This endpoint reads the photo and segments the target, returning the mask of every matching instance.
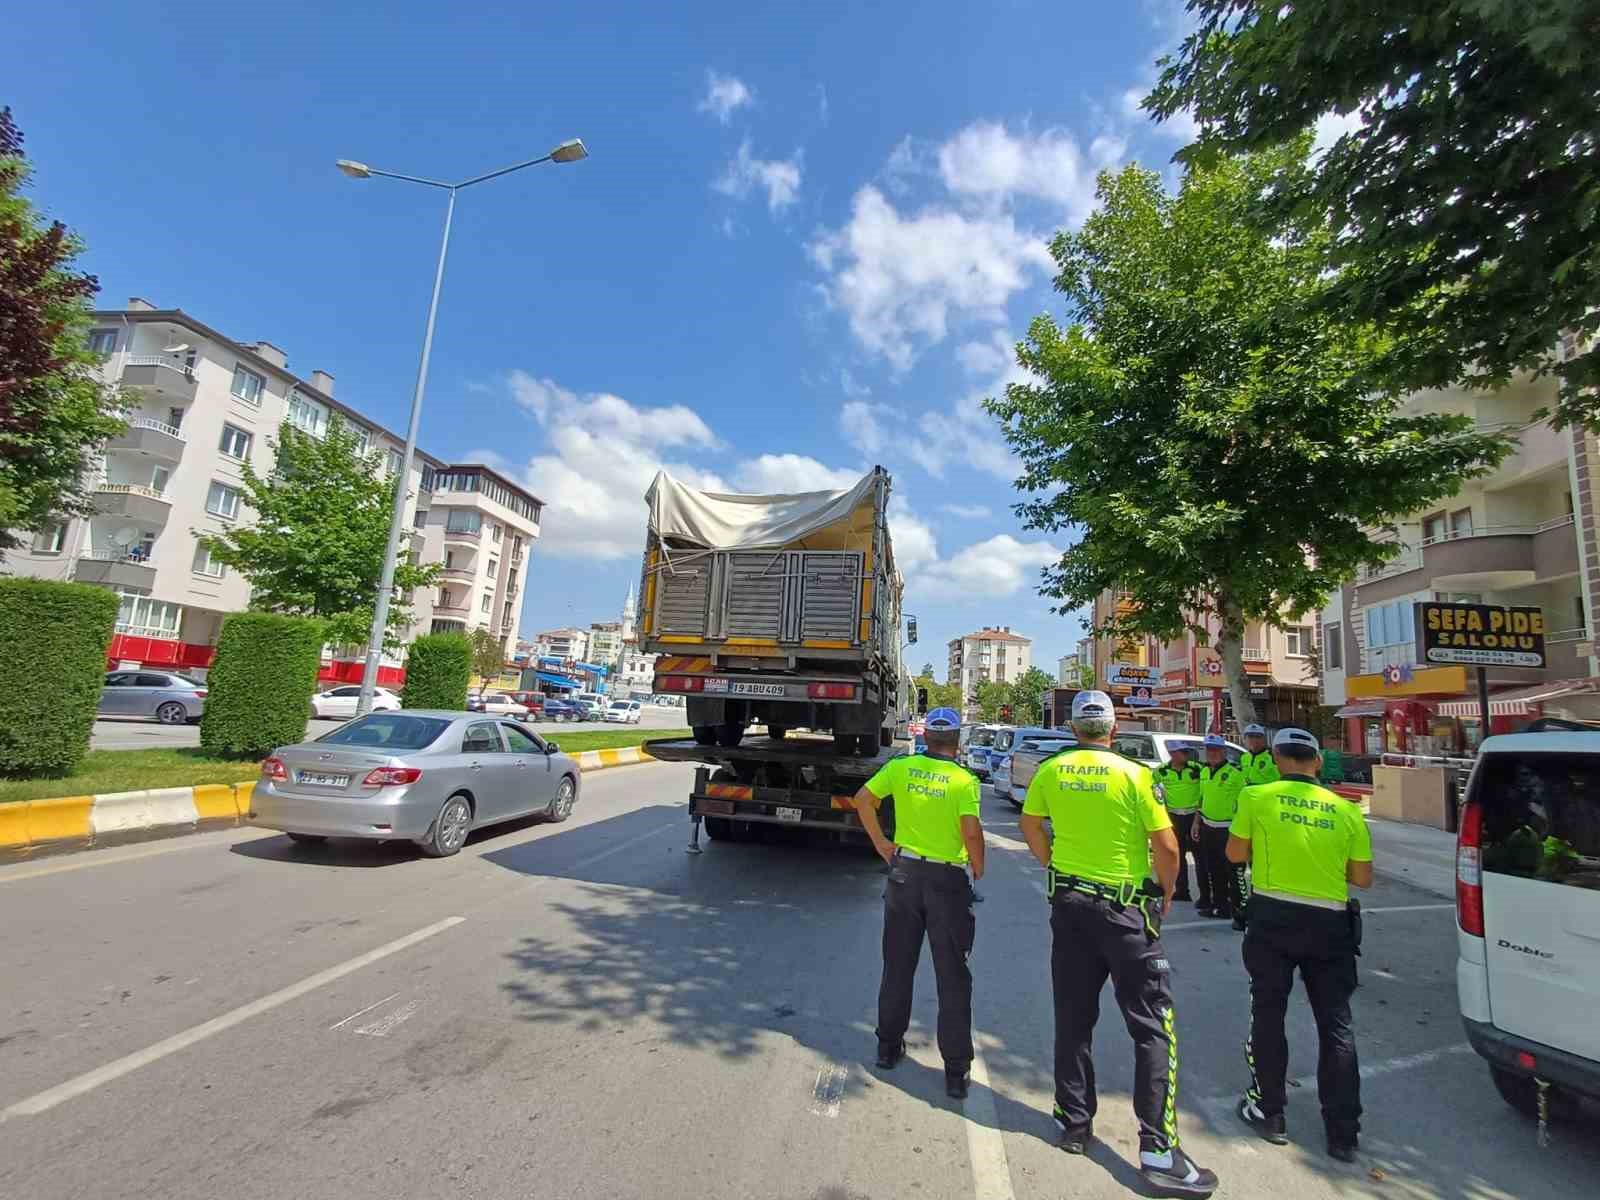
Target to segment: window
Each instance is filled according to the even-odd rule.
[[[219,447],[220,451],[226,456],[242,461],[248,459],[253,440],[252,435],[248,432],[230,424],[224,424]]]
[[[34,552],[44,554],[60,554],[63,550],[67,529],[67,524],[58,522],[45,527],[36,537],[34,543]]]
[[[320,438],[326,431],[328,419],[328,410],[322,405],[296,393],[291,393],[288,410],[288,421],[297,428],[312,436]]]
[[[1423,544],[1425,545],[1444,540],[1447,534],[1447,526],[1445,513],[1440,512],[1423,518],[1422,523]]]
[[[364,456],[372,450],[373,436],[370,430],[359,426],[353,426],[352,430],[356,439],[356,452]]]
[[[1473,789],[1484,810],[1482,865],[1483,871],[1572,887],[1593,889],[1600,880],[1600,783],[1591,757],[1548,753],[1513,754],[1505,751],[1482,762]]]
[[[241,365],[236,365],[231,386],[231,395],[253,405],[259,406],[261,402],[261,394],[265,382],[263,377]]]
[[[390,448],[386,453],[386,463],[385,468],[387,477],[392,477],[400,473],[402,461],[402,453]]]
[[[1471,537],[1473,533],[1472,509],[1464,508],[1452,512],[1450,516],[1450,537],[1455,538]]]
[[[1342,670],[1342,623],[1330,623],[1324,626],[1323,643],[1323,665],[1326,670]]]
[[[362,689],[358,686],[350,686],[332,690],[328,695],[342,698],[359,697]]]
[[[1153,739],[1147,734],[1119,734],[1112,739],[1111,749],[1116,753],[1136,761],[1154,761],[1158,758]]]
[[[475,534],[480,532],[482,524],[481,515],[471,510],[453,509],[448,512],[446,524],[446,531],[450,533],[466,533]]]
[[[491,535],[492,539],[496,544],[502,540],[503,528],[498,522],[491,525]]]
[[[523,754],[543,753],[543,747],[532,735],[513,725],[503,723],[500,728],[505,739],[510,753]]]
[[[167,637],[176,636],[181,615],[181,606],[130,593],[121,593],[118,619],[116,628],[118,632],[136,631],[146,636]]]
[[[91,332],[88,339],[88,350],[103,360],[110,357],[115,351],[117,339],[117,331],[113,329],[98,329]]]
[[[432,466],[424,465],[421,470],[420,489],[423,493],[430,493],[435,490],[436,478],[436,471]]]
[[[480,597],[480,613],[488,613],[491,609],[492,597],[486,592]]]
[[[463,736],[462,753],[496,753],[501,751],[502,747],[495,723],[486,722],[470,725]]]
[[[368,714],[350,722],[316,740],[323,743],[378,748],[392,752],[424,749],[433,743],[451,724],[450,720],[390,712]]]
[[[1300,626],[1290,626],[1283,630],[1285,642],[1285,654],[1289,657],[1307,657],[1311,649],[1313,632],[1310,627]]]
[[[209,489],[206,505],[207,512],[225,519],[234,519],[238,513],[241,494],[239,490],[222,483],[213,481]]]
[[[423,529],[427,524],[428,514],[427,510],[417,509],[413,519],[413,527],[416,529]]]
[[[195,573],[219,579],[224,578],[226,574],[226,566],[212,556],[210,542],[202,541],[197,544],[192,568]]]
[[[438,607],[447,609],[457,607],[457,605],[450,591],[445,588],[441,588],[439,594]]]
[[[490,579],[496,579],[498,576],[498,560],[492,558],[488,561],[487,574]]]
[[[506,601],[503,608],[502,621],[504,625],[508,626],[512,623],[513,615],[513,605],[511,601]],[[1579,604],[1581,609],[1581,598]]]

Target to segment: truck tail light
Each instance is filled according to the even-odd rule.
[[[274,756],[266,758],[261,764],[260,771],[262,779],[276,781],[287,781],[288,776],[285,765],[281,759]]]
[[[664,676],[659,679],[658,686],[663,692],[698,692],[703,690],[703,678],[696,676]]]
[[[413,784],[423,775],[421,769],[408,767],[379,767],[374,769],[362,780],[362,785],[368,787],[378,787]]]
[[[1480,803],[1470,802],[1461,809],[1457,848],[1456,905],[1459,928],[1465,933],[1479,937],[1485,937],[1485,928],[1481,868],[1481,851],[1483,812]]]
[[[855,697],[855,685],[848,683],[831,683],[815,682],[808,685],[808,696],[815,700],[849,700]]]

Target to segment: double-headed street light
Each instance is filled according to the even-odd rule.
[[[374,612],[356,715],[370,711],[385,639],[389,607],[401,540],[404,532],[404,512],[410,471],[415,451],[436,315],[448,247],[456,193],[464,188],[545,162],[570,163],[587,158],[587,151],[581,139],[570,139],[559,144],[548,154],[455,183],[451,183],[380,170],[354,160],[337,160],[337,168],[352,179],[365,179],[376,176],[416,183],[445,190],[448,196],[443,233],[427,317],[425,334],[410,413],[403,460],[396,488],[386,550]]]

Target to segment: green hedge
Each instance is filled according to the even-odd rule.
[[[402,692],[403,707],[410,709],[443,709],[457,711],[464,710],[471,675],[473,652],[470,638],[458,632],[419,636],[410,646],[406,667],[406,678]]]
[[[106,588],[36,579],[0,578],[0,775],[64,776],[79,765],[87,751],[107,668],[107,652],[115,627],[119,598]]]
[[[222,625],[214,663],[207,677],[208,696],[200,730],[202,747],[215,754],[262,757],[275,747],[304,741],[311,696],[316,689],[324,629],[318,620],[273,614],[245,612],[228,615]]]

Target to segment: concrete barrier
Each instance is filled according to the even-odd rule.
[[[0,803],[0,863],[40,853],[57,853],[128,841],[169,837],[205,829],[244,825],[256,782],[252,781]],[[583,773],[655,761],[639,747],[576,752],[572,755]]]

